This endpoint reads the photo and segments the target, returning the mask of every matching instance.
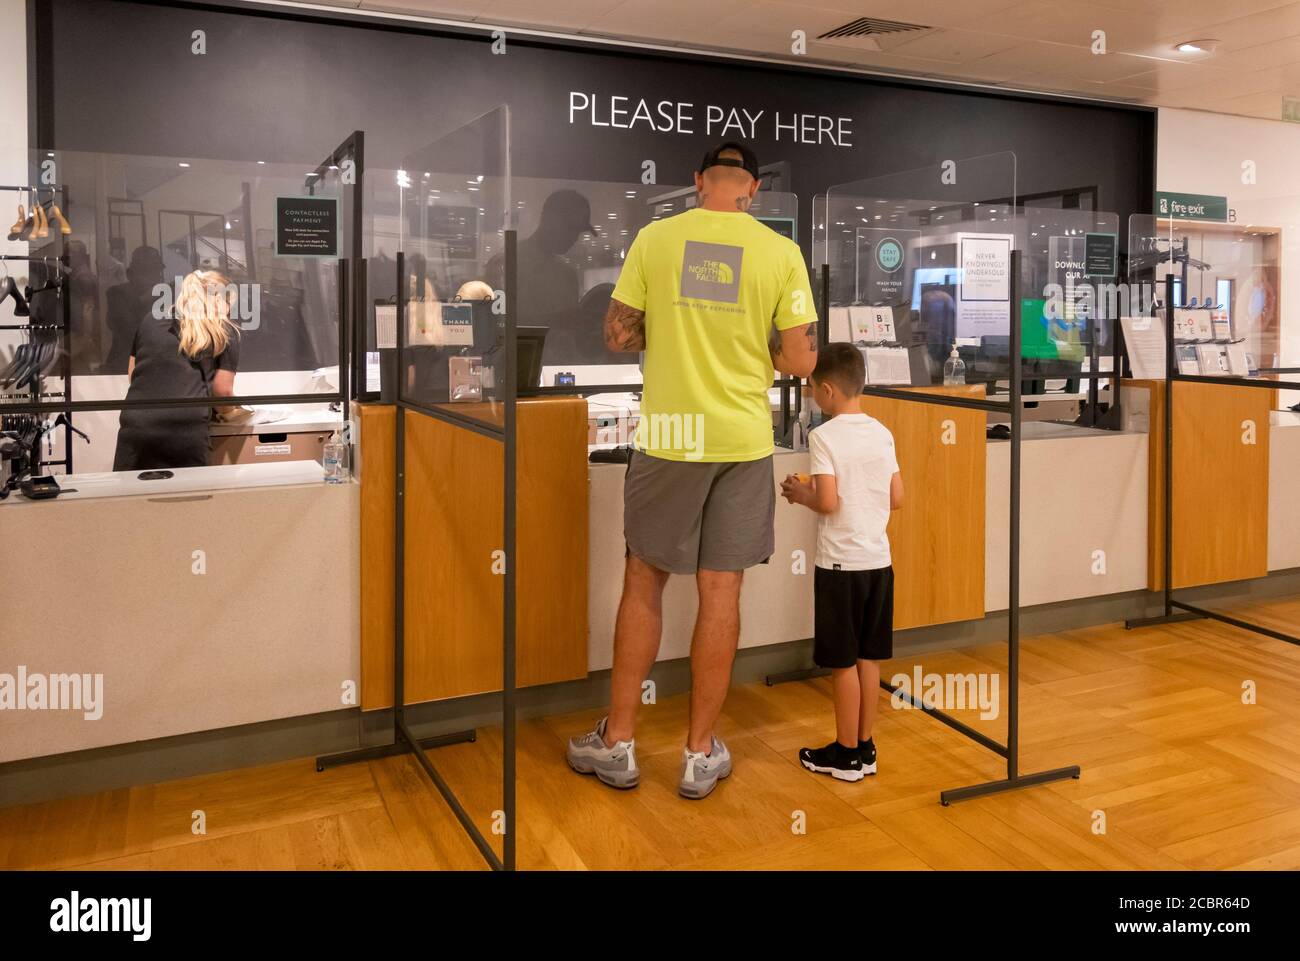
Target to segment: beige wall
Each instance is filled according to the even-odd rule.
[[[344,681],[356,681],[359,669],[358,578],[358,486],[314,484],[170,496],[140,496],[33,503],[15,499],[0,506],[6,549],[0,553],[0,578],[6,600],[0,659],[1,672],[103,674],[103,717],[87,721],[79,711],[24,710],[0,713],[0,762],[341,709]],[[205,551],[206,574],[193,573],[193,551]]]
[[[1158,116],[1157,189],[1227,196],[1229,207],[1236,210],[1238,223],[1282,228],[1280,316],[1283,364],[1300,367],[1300,182],[1296,175],[1300,146],[1300,124],[1231,116],[1198,111],[1161,108]],[[1254,163],[1255,183],[1242,183],[1243,165],[1246,160]],[[1300,394],[1288,391],[1286,405],[1300,399]]]
[[[1146,589],[1147,585],[1147,435],[1138,433],[1095,433],[1070,438],[1025,440],[1022,445],[1021,542],[1021,605],[1026,606]],[[989,443],[986,536],[986,611],[1005,610],[1008,602],[1009,443]],[[1105,551],[1105,574],[1093,574],[1093,551]]]
[[[770,563],[748,571],[742,588],[741,647],[761,646],[811,637],[813,628],[812,570],[815,557],[816,519],[806,508],[791,506],[778,496],[775,527],[775,553]],[[589,671],[607,670],[611,665],[615,616],[621,594],[625,544],[623,537],[623,482],[625,471],[623,465],[593,465],[590,470],[589,649]],[[666,660],[688,656],[698,598],[691,577],[672,577],[665,592],[663,638],[658,659]],[[791,473],[808,471],[808,455],[785,453],[773,458],[773,484]],[[792,572],[793,551],[805,552],[806,575]]]
[[[1300,486],[1300,414],[1277,415],[1284,423],[1271,426],[1269,458],[1269,492],[1268,569],[1272,571],[1300,568],[1300,497],[1296,494]]]

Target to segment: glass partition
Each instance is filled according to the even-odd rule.
[[[1011,252],[1024,249],[1024,219],[1016,203],[1015,156],[1005,153],[943,163],[829,188],[826,201],[825,244],[830,273],[829,339],[857,343],[866,355],[869,386],[925,386],[944,383],[944,367],[954,349],[962,362],[965,383],[988,383],[991,391],[1010,376],[1008,350],[1011,319],[1014,314]]]
[[[238,379],[240,394],[326,392],[325,379],[336,385],[339,356],[338,258],[344,257],[349,225],[342,204],[345,186],[335,171],[320,172],[319,159],[296,165],[61,151],[34,161],[34,168],[65,191],[62,222],[44,238],[30,237],[31,253],[38,257],[26,281],[33,290],[31,313],[34,322],[56,322],[61,303],[55,283],[65,272],[69,281],[71,365],[73,378],[125,375],[140,317],[168,312],[187,276],[196,271],[217,271],[231,283],[230,319],[238,329],[239,371],[257,375]],[[125,381],[115,393],[125,398]]]
[[[1293,336],[1289,341],[1284,332],[1280,280],[1284,232],[1278,225],[1187,220],[1155,215],[1133,215],[1129,227],[1129,282],[1152,291],[1142,315],[1151,315],[1150,305],[1164,305],[1167,278],[1173,277],[1173,332],[1177,371],[1184,376],[1237,377],[1298,382],[1300,375],[1285,373],[1299,361]]]
[[[1111,380],[1097,375],[1116,369],[1119,318],[1130,310],[1130,292],[1119,276],[1121,251],[1118,214],[1101,211],[1027,206],[1023,208],[1025,246],[1022,257],[1021,317],[1024,394],[1084,405],[1093,416],[1112,403]]]
[[[348,257],[355,234],[350,186],[359,174],[345,149],[324,158],[289,164],[66,151],[41,152],[30,157],[31,190],[17,195],[28,215],[12,232],[29,247],[25,258],[5,262],[17,293],[0,305],[0,410],[8,429],[50,426],[40,467],[63,474],[322,459],[323,437],[343,426],[341,352],[340,258]],[[92,408],[65,416],[65,404]],[[223,397],[220,405],[201,404],[208,397]]]
[[[506,738],[504,633],[508,576],[516,576],[513,545],[505,536],[503,499],[515,494],[505,475],[513,455],[512,410],[516,387],[508,309],[517,315],[524,300],[507,268],[506,251],[511,205],[508,109],[502,106],[447,133],[405,158],[396,176],[396,248],[391,265],[400,314],[394,318],[402,431],[404,610],[404,700],[409,703],[445,701],[408,714],[411,721],[427,721],[421,732],[431,762],[475,829],[474,839],[504,859],[507,824]],[[394,211],[383,211],[383,223],[372,232],[371,241],[384,253],[392,239],[381,229]],[[447,688],[471,686],[477,696],[445,703]]]
[[[639,354],[609,352],[603,343],[603,321],[628,250],[642,226],[671,214],[673,202],[662,197],[676,194],[681,188],[630,183],[524,178],[512,180],[512,222],[518,233],[518,322],[521,328],[521,389],[575,385],[640,383]]]
[[[827,194],[818,194],[813,197],[811,205],[811,231],[812,241],[811,248],[812,258],[811,262],[815,271],[824,265],[829,263],[826,220],[827,200]]]
[[[398,176],[397,219],[401,272],[395,281],[404,316],[397,340],[401,347],[399,390],[402,401],[498,426],[503,425],[508,369],[504,330],[506,306],[505,239],[511,206],[506,108],[498,108],[445,135],[405,158]],[[384,266],[376,262],[371,268],[377,273]]]

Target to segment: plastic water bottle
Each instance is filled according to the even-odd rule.
[[[947,386],[964,385],[966,382],[965,378],[966,366],[964,362],[960,357],[955,341],[952,350],[944,366],[943,377],[943,384]]]
[[[326,483],[337,484],[346,483],[349,478],[346,460],[347,449],[339,431],[335,430],[324,446],[322,464]]]

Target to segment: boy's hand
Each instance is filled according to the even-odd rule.
[[[781,494],[790,504],[801,504],[807,506],[816,492],[810,478],[806,475],[790,474],[781,483]]]

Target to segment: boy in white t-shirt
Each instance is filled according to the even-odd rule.
[[[791,475],[782,482],[782,494],[790,503],[803,505],[819,514],[814,588],[815,596],[814,661],[832,672],[837,738],[825,747],[800,749],[799,758],[805,768],[853,782],[876,772],[876,752],[871,732],[877,711],[881,660],[892,658],[893,573],[886,527],[891,512],[902,506],[903,486],[891,433],[878,421],[862,412],[860,403],[865,374],[863,355],[849,343],[832,343],[821,351],[811,379],[814,400],[823,412],[833,417],[810,434],[811,477]]]

